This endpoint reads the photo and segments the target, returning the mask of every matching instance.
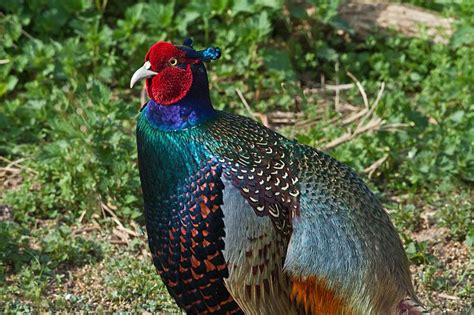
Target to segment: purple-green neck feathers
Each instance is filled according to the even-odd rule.
[[[162,105],[152,100],[150,100],[144,110],[144,114],[153,127],[163,131],[170,131],[186,129],[200,124],[213,117],[215,113],[210,99],[207,75],[204,65],[200,63],[192,66],[193,78],[193,83],[188,93],[183,99],[176,103],[171,105]]]

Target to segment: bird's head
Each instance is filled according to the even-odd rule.
[[[207,62],[211,60],[217,60],[220,56],[220,48],[210,47],[200,51],[193,50],[191,39],[186,39],[182,45],[174,45],[170,43],[161,41],[153,44],[145,56],[145,64],[135,72],[131,79],[130,88],[138,81],[142,79],[146,79],[146,87],[148,96],[156,102],[162,105],[171,105],[177,103],[185,97],[191,88],[194,79],[193,72],[198,71],[205,72],[202,62]]]

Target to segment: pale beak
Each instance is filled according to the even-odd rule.
[[[149,61],[146,61],[144,65],[135,72],[132,77],[130,83],[130,88],[133,88],[134,84],[138,81],[142,79],[149,78],[157,74],[159,74],[158,73],[151,70],[150,71],[151,65]]]

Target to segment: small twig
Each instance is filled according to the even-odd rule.
[[[302,112],[290,112],[278,111],[274,111],[268,114],[272,119],[281,118],[287,118],[289,119],[300,118],[304,116],[304,113]]]
[[[353,83],[349,83],[347,84],[340,84],[332,85],[326,84],[324,88],[327,90],[332,91],[338,91],[349,90],[353,88],[354,86],[354,84]]]
[[[121,240],[110,240],[111,245],[112,244],[121,245],[127,245],[128,243],[128,242]]]
[[[351,105],[347,103],[345,103],[340,105],[340,111],[343,112],[347,111],[352,112],[358,112],[360,111],[360,107]],[[365,111],[365,108],[364,109]]]
[[[376,108],[380,100],[383,95],[384,90],[385,86],[385,84],[386,83],[382,82],[378,93],[375,101],[373,102],[375,103],[371,106],[374,108]]]
[[[253,112],[245,98],[239,88],[236,88],[235,90],[239,97],[242,103],[251,117],[255,117],[255,116],[254,112]]]
[[[455,300],[459,300],[461,298],[454,296],[443,293],[439,293],[438,296],[439,297],[445,299]]]
[[[397,130],[409,127],[411,127],[414,125],[411,123],[392,123],[390,124],[384,124],[381,128],[381,130]]]
[[[17,166],[13,169],[24,169],[29,172],[35,175],[38,175],[38,172],[28,167],[19,165],[20,164],[26,160],[26,158],[21,158],[17,160],[13,161],[10,160],[2,156],[0,156],[0,160],[5,161],[3,162],[10,163],[5,167],[2,169],[6,170],[4,169],[12,171],[14,170],[10,168],[14,167],[12,166]]]
[[[309,128],[313,126],[319,121],[323,118],[320,117],[316,117],[316,118],[307,119],[298,121],[296,121],[295,128],[300,129],[305,129]]]
[[[388,156],[389,155],[384,155],[384,156],[373,163],[373,164],[366,168],[364,170],[365,173],[368,173],[368,177],[371,178],[374,172],[387,160]]]
[[[335,116],[328,121],[326,121],[323,123],[323,127],[321,127],[321,130],[325,131],[323,132],[328,132],[329,130],[327,129],[333,129],[333,125],[337,123],[340,119],[340,117],[339,116]]]
[[[142,232],[141,231],[141,230],[138,224],[133,221],[131,221],[130,224],[134,229],[136,231]]]
[[[138,237],[139,235],[135,232],[122,226],[118,226],[112,230],[112,233],[116,236],[122,241],[126,244],[128,244],[130,240],[130,236],[134,237]]]
[[[370,120],[367,124],[362,127],[357,129],[352,133],[353,132],[348,132],[337,138],[328,143],[324,146],[324,150],[329,150],[341,144],[349,141],[353,139],[359,135],[373,130],[377,130],[380,128],[382,121],[383,120],[377,117]]]
[[[21,169],[17,168],[4,167],[0,167],[0,171],[4,173],[9,173],[15,175],[21,173]]]
[[[340,95],[340,91],[338,88],[335,92],[335,109],[338,113],[339,111],[339,105]],[[336,61],[335,66],[336,84],[339,85],[339,63],[340,62]]]
[[[355,136],[366,132],[375,130],[379,130],[383,122],[383,120],[382,119],[378,117],[374,117],[364,126],[356,130],[355,129],[354,136]]]
[[[373,105],[367,113],[361,120],[356,128],[356,130],[357,130],[362,127],[363,122],[367,119],[372,116],[375,111],[375,110],[378,105],[381,98],[382,97],[385,85],[384,82],[382,82],[376,99]]]
[[[369,104],[367,96],[364,89],[362,85],[357,79],[351,72],[347,72],[347,74],[356,84],[362,96],[364,104],[366,108],[369,108]]]
[[[113,211],[112,207],[108,205],[107,205],[101,201],[100,200],[101,209],[106,212],[112,216],[112,220],[119,226],[123,227],[123,225],[120,221],[119,219]]]
[[[8,59],[0,59],[0,65],[6,64],[10,62],[10,60]]]
[[[100,230],[100,226],[97,226],[99,225],[95,223],[91,226],[88,226],[77,229],[72,232],[73,235],[79,235],[77,234],[87,233],[93,231]]]
[[[324,146],[324,150],[329,150],[335,147],[352,139],[353,137],[354,136],[350,133],[346,133],[341,136],[335,139],[328,143]]]
[[[335,84],[337,85],[326,84],[322,87],[305,88],[303,92],[306,94],[315,94],[319,93],[324,90],[329,91],[341,91],[353,89],[354,85],[353,83],[349,83],[347,84]]]
[[[123,226],[118,226],[117,229],[120,230],[125,233],[134,237],[138,237],[140,235],[134,231]]]
[[[78,221],[80,222],[78,223],[82,223],[83,218],[84,218],[87,211],[85,209],[81,214]]]
[[[10,162],[6,167],[7,169],[11,168],[16,165],[21,164],[25,159],[23,158],[21,158],[15,161]]]
[[[356,113],[349,116],[342,120],[342,124],[345,125],[347,125],[355,121],[364,116],[365,116],[369,109],[365,108],[360,111]]]
[[[301,112],[289,112],[275,111],[266,115],[268,120],[269,121],[271,125],[275,126],[282,125],[292,125],[294,130],[295,127],[293,124],[298,123],[298,119],[303,117],[303,113]]]
[[[253,116],[256,117],[258,117],[262,124],[266,127],[270,127],[270,125],[269,120],[267,115],[262,113],[257,113]]]
[[[13,161],[6,158],[2,156],[0,156],[0,160],[4,161],[5,162],[10,164],[6,167],[12,166],[18,164],[19,164],[25,160],[25,158],[21,158],[17,160]]]
[[[21,33],[27,37],[31,40],[35,40],[35,38],[23,29],[22,28]]]
[[[150,259],[152,256],[150,252],[151,251],[149,251],[144,248],[142,248],[142,252],[141,253],[143,258],[145,258]]]
[[[303,128],[309,128],[314,126],[317,122],[322,120],[322,118],[320,117],[315,117],[315,118],[304,120],[300,122],[297,122],[297,124],[298,128],[302,129]],[[324,123],[324,127],[321,127],[323,131],[326,131],[328,127],[328,126],[332,128],[332,125],[336,123],[340,118],[341,117],[336,116]]]
[[[252,118],[258,117],[261,122],[264,126],[269,127],[269,121],[267,115],[266,115],[262,113],[256,113],[252,111],[252,110],[240,89],[236,88],[235,90],[239,97],[246,110],[250,116],[250,117],[254,117]]]

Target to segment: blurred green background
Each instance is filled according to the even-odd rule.
[[[377,33],[362,37],[338,14],[339,1],[278,1],[222,0],[205,3],[199,0],[162,2],[158,1],[56,0],[3,0],[0,4],[0,307],[4,312],[27,311],[172,311],[176,310],[154,270],[148,254],[143,228],[142,201],[137,167],[134,129],[140,103],[140,89],[128,89],[130,77],[143,62],[143,58],[150,45],[161,39],[179,43],[186,37],[192,37],[196,48],[219,46],[223,52],[222,58],[208,66],[213,104],[218,108],[260,118],[287,136],[323,149],[351,166],[365,178],[384,203],[401,234],[411,261],[417,289],[424,303],[437,310],[467,311],[473,299],[472,251],[474,240],[473,210],[474,154],[474,1],[404,1],[444,17],[452,17],[453,33],[445,43],[434,43],[422,29],[418,37],[407,38],[395,33]],[[368,105],[375,113],[363,116],[363,93],[367,94]],[[350,140],[332,145],[349,133]],[[350,88],[333,91],[344,84],[353,84]],[[383,96],[376,100],[383,81]],[[245,107],[237,89],[249,105]]]

